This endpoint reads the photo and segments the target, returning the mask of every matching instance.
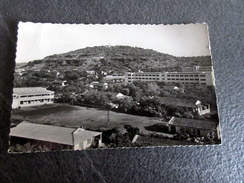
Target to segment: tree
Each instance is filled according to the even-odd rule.
[[[138,102],[138,100],[139,102],[142,96],[142,94],[140,90],[138,91],[136,91],[132,94],[133,100]]]
[[[132,106],[133,108],[133,103],[130,99],[126,98],[122,99],[119,101],[119,107],[122,111],[127,112],[130,110],[131,110]]]
[[[78,73],[69,71],[66,71],[65,74],[64,78],[67,80],[76,80],[80,77]]]
[[[123,88],[123,90],[122,88],[120,92],[123,94],[128,96],[130,92],[131,91],[127,88]]]
[[[151,96],[152,94],[154,96],[159,94],[159,85],[158,87],[157,83],[152,82],[148,84],[148,90]]]

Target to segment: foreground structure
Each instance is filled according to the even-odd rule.
[[[14,109],[24,107],[35,106],[39,105],[50,104],[54,103],[54,92],[42,87],[25,87],[23,88],[14,88],[13,91],[13,97],[12,108]]]
[[[11,128],[10,136],[12,145],[17,144],[23,144],[29,142],[32,144],[36,144],[47,147],[50,150],[63,150],[61,149],[79,150],[86,149],[92,145],[96,146],[100,146],[102,142],[102,133],[93,131],[86,130],[82,128],[72,128],[53,126],[49,125],[37,124],[24,121],[15,127]]]
[[[168,127],[170,132],[173,133],[186,133],[192,136],[197,137],[203,137],[207,139],[212,140],[214,139],[219,140],[221,137],[220,131],[220,127],[218,123],[211,121],[201,120],[184,118],[172,117],[168,123]]]

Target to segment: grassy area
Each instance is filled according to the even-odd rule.
[[[110,111],[109,116],[110,121],[108,124],[108,111],[95,108],[82,107],[78,106],[73,106],[66,104],[51,104],[53,105],[48,105],[31,107],[19,109],[12,112],[12,118],[17,119],[23,120],[27,120],[31,121],[35,123],[46,124],[50,124],[59,126],[76,127],[82,126],[87,129],[96,130],[102,128],[106,129],[110,129],[114,127],[119,127],[125,125],[130,125],[134,127],[138,127],[140,130],[145,131],[145,127],[163,122],[158,118],[154,118],[139,116],[132,115]]]

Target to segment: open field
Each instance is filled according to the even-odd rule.
[[[73,106],[66,104],[51,104],[53,105],[38,106],[19,109],[12,112],[12,118],[16,119],[25,120],[31,121],[35,123],[46,124],[51,124],[59,126],[76,127],[82,126],[87,129],[96,130],[101,128],[106,129],[110,129],[114,127],[117,127],[125,125],[130,125],[134,127],[138,127],[142,131],[146,132],[144,127],[160,123],[165,123],[158,118],[153,118],[141,116],[138,116],[110,111],[109,116],[110,121],[108,124],[108,111],[95,108],[82,107],[78,106]]]

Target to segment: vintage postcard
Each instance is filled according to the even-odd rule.
[[[221,140],[220,127],[216,103],[215,86],[207,24],[156,25],[96,24],[62,24],[19,22],[15,76],[14,82],[9,152],[25,152],[92,149],[103,148],[163,146],[220,144]]]

